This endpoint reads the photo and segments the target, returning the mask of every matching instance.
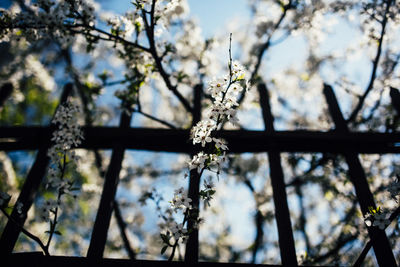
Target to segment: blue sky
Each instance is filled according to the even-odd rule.
[[[235,17],[249,17],[250,13],[248,8],[247,1],[243,0],[217,0],[219,1],[211,0],[188,0],[190,7],[190,13],[198,19],[199,24],[203,31],[204,37],[210,37],[214,35],[217,30],[223,28],[226,23],[230,20]]]

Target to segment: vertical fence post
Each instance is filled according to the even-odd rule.
[[[0,254],[5,255],[11,254],[18,239],[21,229],[19,226],[23,226],[26,220],[28,211],[32,205],[39,187],[46,172],[47,167],[49,163],[49,159],[47,155],[48,147],[51,137],[50,135],[45,138],[47,139],[45,143],[38,151],[34,162],[27,176],[17,200],[17,202],[22,204],[22,213],[18,214],[17,209],[12,210],[11,217],[14,221],[8,221],[4,229],[0,239]],[[72,92],[73,86],[69,82],[64,88],[60,100],[60,104],[64,103]],[[14,222],[18,223],[18,227]]]
[[[276,150],[269,150],[268,155],[270,168],[271,182],[273,190],[273,195],[278,233],[280,250],[282,265],[287,266],[296,266],[298,265],[296,256],[294,240],[289,211],[287,200],[286,188],[281,163],[280,153]],[[274,118],[271,111],[269,96],[266,86],[262,82],[258,86],[258,91],[260,98],[260,103],[266,132],[271,134],[274,133],[274,128],[273,124]]]
[[[99,206],[95,221],[87,254],[87,257],[94,258],[102,258],[104,251],[111,218],[115,203],[114,201],[119,181],[119,176],[124,156],[125,148],[120,144],[116,144],[113,149],[110,162],[108,168],[103,186],[103,189]],[[126,112],[122,111],[120,119],[120,129],[130,128],[131,114],[128,115]]]
[[[3,105],[7,99],[8,98],[10,97],[13,91],[13,87],[11,83],[7,83],[0,87],[0,112],[1,110]]]
[[[400,93],[398,89],[391,87],[390,88],[390,93],[391,101],[392,105],[396,111],[398,116],[400,116]]]
[[[198,229],[193,229],[193,227],[194,225],[192,221],[188,221],[188,229],[192,229],[194,230],[189,234],[188,242],[187,240],[185,255],[184,259],[186,263],[194,263],[198,262],[199,248],[199,234]],[[188,193],[188,197],[192,199],[191,206],[192,204],[193,209],[197,209],[199,212],[199,198],[200,180],[200,176],[196,169],[190,171],[189,188]],[[203,89],[203,84],[199,84],[194,87],[194,101],[192,119],[192,126],[196,125],[201,119],[201,101]],[[191,156],[193,156],[196,152],[194,150]]]
[[[354,186],[357,198],[361,208],[362,213],[365,214],[369,211],[369,207],[376,209],[376,206],[363,169],[357,153],[353,151],[349,151],[344,154],[349,170],[349,177]],[[380,266],[397,266],[389,241],[384,230],[381,230],[377,227],[368,227],[367,229],[370,237],[373,242],[373,246],[377,261]],[[324,84],[323,92],[327,101],[330,114],[334,122],[336,131],[346,132],[350,132],[345,121],[334,93],[332,87],[326,84]]]

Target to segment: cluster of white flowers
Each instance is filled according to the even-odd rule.
[[[182,17],[188,14],[189,8],[189,4],[188,6],[187,0],[159,0],[155,2],[154,13],[156,28],[153,34],[157,37],[162,35],[171,23],[171,21]],[[149,0],[136,0],[132,2],[138,9],[145,9],[149,12],[153,3],[153,1]]]
[[[194,144],[200,144],[206,151],[201,151],[193,156],[192,160],[188,162],[190,170],[196,169],[200,176],[205,168],[212,171],[217,167],[217,175],[219,172],[222,164],[225,160],[225,154],[228,149],[226,141],[220,138],[213,136],[214,132],[222,127],[222,123],[227,121],[233,123],[237,122],[235,107],[239,105],[236,100],[240,92],[244,90],[241,83],[245,78],[246,73],[243,67],[237,62],[230,61],[229,68],[230,72],[228,76],[213,80],[209,84],[208,90],[213,98],[213,103],[207,113],[207,118],[198,122],[191,130],[191,138]],[[173,220],[168,220],[165,225],[173,233],[160,234],[165,245],[162,250],[162,254],[169,247],[174,247],[177,245],[171,245],[169,240],[173,236],[178,243],[178,240],[185,242],[191,229],[185,228],[185,223],[192,221],[192,228],[198,228],[199,224],[203,222],[203,219],[198,217],[198,212],[191,205],[192,200],[186,194],[183,187],[174,191],[174,196],[171,202],[171,209],[174,211],[182,210],[184,214],[184,218],[183,222],[178,224]],[[213,180],[209,176],[204,182],[204,190],[199,191],[199,196],[203,199],[206,207],[210,205],[210,201],[215,192]]]
[[[28,41],[35,41],[42,38],[47,38],[50,36],[56,39],[62,44],[71,43],[73,39],[72,35],[68,34],[67,27],[75,23],[79,20],[82,23],[88,25],[93,25],[95,8],[89,2],[91,1],[71,0],[68,1],[64,0],[59,1],[41,0],[31,6],[29,11],[9,10],[2,10],[2,15],[4,19],[4,23],[9,29],[13,29],[15,35],[19,37],[23,36]],[[8,41],[8,36],[6,35],[0,37],[2,40]]]
[[[370,212],[365,215],[365,219],[364,219],[367,226],[376,226],[383,230],[390,224],[390,217],[392,212],[389,210],[381,210],[378,206],[377,210],[370,208]],[[387,188],[387,189],[390,194],[391,198],[398,202],[398,197],[400,194],[400,178],[397,174],[397,179],[390,184]]]
[[[50,214],[55,212],[55,208],[59,206],[61,204],[60,201],[57,201],[53,199],[49,199],[45,201],[44,204],[39,211],[39,217],[44,221],[48,222],[50,219]]]
[[[213,132],[221,128],[223,122],[227,121],[233,124],[236,124],[238,120],[236,116],[237,97],[244,89],[240,83],[245,79],[246,73],[244,67],[239,63],[235,61],[230,67],[231,73],[227,76],[217,79],[212,80],[209,84],[208,90],[213,98],[213,103],[207,113],[207,118],[197,123],[191,130],[191,139],[193,140],[193,144],[200,144],[203,148],[209,143],[214,145],[215,149],[210,153],[206,153],[202,151],[195,155],[189,163],[189,170],[196,169],[200,174],[202,170],[206,168],[211,170],[212,167],[217,167],[217,174],[219,172],[221,165],[225,160],[225,152],[228,148],[226,141],[220,138],[213,137]]]
[[[48,182],[46,186],[54,188],[58,191],[59,196],[65,194],[70,194],[74,196],[71,191],[72,187],[72,183],[64,178],[64,174],[67,163],[74,163],[77,159],[76,153],[70,149],[78,146],[83,138],[83,134],[78,123],[76,116],[79,112],[79,107],[70,101],[68,101],[58,108],[52,121],[52,123],[57,124],[57,129],[53,132],[53,136],[51,140],[54,144],[48,151],[48,155],[50,159],[50,167],[48,171]],[[43,207],[40,211],[40,215],[44,220],[48,221],[50,212],[54,211],[54,208],[60,204],[58,200],[48,199]]]
[[[156,5],[156,9],[155,13],[156,16],[160,16],[161,22],[161,23],[165,25],[170,23],[169,22],[172,20],[183,16],[188,13],[189,7],[189,6],[186,0],[169,0],[171,1],[167,1],[166,0],[167,4],[163,6],[161,5]]]
[[[188,233],[187,229],[185,229],[183,224],[181,223],[172,222],[170,228],[172,234],[176,240],[182,238],[182,242],[185,242],[187,237],[187,233]]]
[[[171,205],[174,211],[181,210],[185,211],[184,212],[188,209],[191,209],[192,207],[190,203],[191,201],[192,203],[192,199],[187,197],[187,195],[184,191],[184,188],[182,187],[174,191],[174,196],[171,202]]]
[[[191,58],[200,59],[205,45],[205,42],[201,32],[201,28],[197,26],[193,20],[187,20],[183,26],[182,32],[181,32],[176,41],[176,48],[180,55],[185,58]]]
[[[210,206],[210,202],[214,193],[215,193],[215,186],[213,181],[212,180],[211,176],[204,180],[204,190],[202,190],[202,194],[201,196],[204,202],[205,206],[205,208]]]
[[[379,207],[375,210],[371,208],[370,207],[370,212],[366,214],[365,219],[365,223],[368,227],[375,226],[379,227],[382,231],[383,230],[390,224],[390,220],[388,219],[390,215],[388,211],[384,210],[381,210]]]
[[[82,132],[78,123],[76,116],[79,112],[79,107],[75,104],[69,101],[59,107],[52,121],[53,124],[57,124],[58,128],[53,134],[51,141],[55,141],[55,144],[50,151],[49,154],[50,157],[54,156],[54,152],[58,152],[61,151],[65,152],[69,151],[72,147],[76,147],[80,144],[83,137]]]
[[[129,39],[135,31],[135,30],[139,32],[140,32],[144,25],[143,20],[139,13],[135,11],[136,12],[130,12],[126,13],[124,16],[117,16],[107,20],[108,24],[112,26],[113,31],[123,37]]]

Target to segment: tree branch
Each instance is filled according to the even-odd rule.
[[[48,247],[43,244],[43,243],[38,237],[31,233],[22,226],[17,222],[2,208],[0,208],[0,209],[5,216],[6,216],[8,220],[12,221],[14,224],[15,225],[20,228],[21,232],[22,232],[27,236],[36,242],[42,249],[46,256],[50,256],[49,252],[48,251]]]
[[[392,0],[388,0],[387,3],[385,12],[384,17],[382,23],[381,34],[378,42],[378,46],[376,55],[374,60],[371,74],[369,83],[364,93],[359,99],[359,101],[349,117],[346,122],[349,123],[354,121],[362,108],[365,101],[365,100],[370,92],[373,88],[376,77],[376,74],[379,63],[380,57],[381,57],[383,40],[388,19],[387,15],[389,12],[390,7],[392,3]]]

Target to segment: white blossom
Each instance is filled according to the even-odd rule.
[[[226,86],[228,85],[229,77],[224,77],[217,79],[213,79],[213,80],[209,82],[209,86],[208,90],[213,98],[216,98],[221,95],[221,93],[225,92],[226,88],[227,90]]]
[[[192,203],[192,199],[187,197],[184,193],[183,190],[183,188],[181,188],[177,190],[176,189],[175,194],[171,202],[172,206],[171,204],[173,210],[176,211],[179,209],[181,209],[184,211],[188,210],[186,209],[191,209],[192,207],[190,203],[191,201]],[[177,192],[178,191],[180,192]]]
[[[184,189],[185,188],[182,187],[178,188],[178,189],[174,191],[174,194],[175,196],[183,194],[184,190]]]
[[[205,179],[203,183],[206,190],[210,190],[214,188],[215,186],[214,182],[213,182],[211,177],[209,175],[209,177]]]
[[[206,168],[206,162],[209,158],[209,156],[203,152],[199,152],[198,154],[193,157],[193,158],[189,163],[189,168],[190,170],[194,169],[198,169],[197,170],[199,174],[205,166]]]
[[[59,202],[53,199],[49,199],[45,201],[43,206],[41,208],[39,212],[39,215],[41,219],[47,222],[49,221],[50,217],[50,212],[53,212],[56,207],[60,204]]]
[[[203,120],[199,122],[192,128],[191,133],[191,137],[193,140],[193,144],[200,143],[201,143],[202,147],[203,147],[208,143],[212,141],[211,134],[211,133],[215,128],[216,130],[216,125],[214,121],[210,120]]]
[[[170,229],[175,239],[177,240],[181,237],[187,234],[187,230],[183,228],[183,224],[182,223],[178,224],[176,222],[172,222],[171,227]]]
[[[213,138],[214,143],[215,141],[215,146],[220,149],[223,150],[228,150],[228,148],[226,144],[227,144],[225,140],[218,138]]]

